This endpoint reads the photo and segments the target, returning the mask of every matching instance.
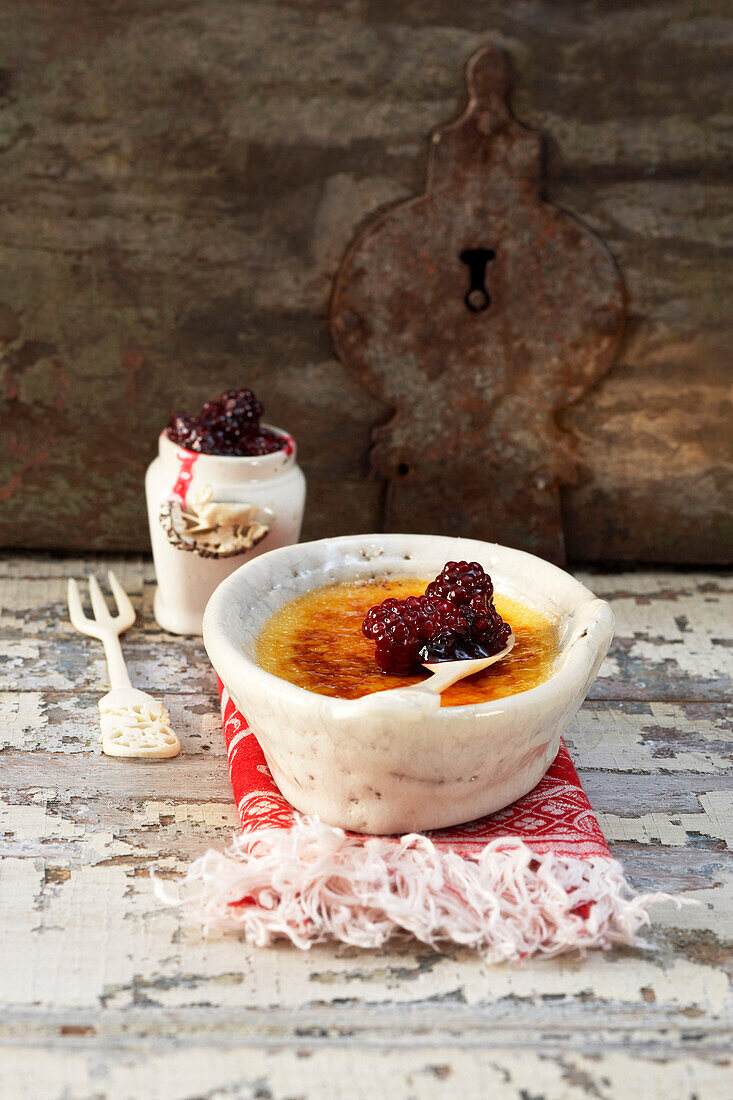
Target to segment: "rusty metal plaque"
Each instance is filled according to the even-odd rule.
[[[387,483],[385,529],[458,535],[504,542],[561,562],[564,557],[559,488],[575,478],[573,439],[556,425],[556,413],[579,398],[611,365],[624,329],[624,294],[618,270],[603,243],[576,218],[541,199],[541,139],[512,117],[507,101],[511,70],[505,53],[485,48],[467,66],[468,104],[462,116],[431,134],[426,193],[383,212],[358,236],[339,267],[331,304],[331,330],[339,359],[372,392],[395,410],[390,421],[374,431],[372,470]]]

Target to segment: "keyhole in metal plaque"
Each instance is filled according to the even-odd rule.
[[[496,252],[492,249],[478,248],[464,249],[460,254],[460,258],[469,268],[470,285],[464,299],[465,303],[469,310],[476,313],[485,310],[491,302],[491,298],[485,284],[487,264],[496,258]]]

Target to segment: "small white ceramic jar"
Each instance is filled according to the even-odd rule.
[[[288,434],[269,425],[262,425],[286,441],[283,449],[263,456],[234,457],[202,454],[185,449],[172,442],[164,430],[159,437],[159,455],[148,467],[145,483],[149,522],[157,582],[154,615],[161,628],[179,634],[201,634],[203,611],[215,587],[243,563],[270,550],[296,543],[300,536],[306,488],[305,477],[296,462],[296,444]]]

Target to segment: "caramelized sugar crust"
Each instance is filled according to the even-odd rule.
[[[429,677],[429,673],[406,676],[382,673],[374,661],[374,643],[362,637],[361,624],[369,608],[389,597],[400,599],[423,593],[429,579],[384,579],[341,583],[316,589],[287,603],[270,617],[257,640],[257,661],[267,672],[321,695],[351,699],[390,688],[413,684]],[[502,618],[512,626],[517,642],[508,656],[482,672],[459,682],[442,694],[442,705],[453,706],[472,704],[516,694],[536,686],[550,677],[557,654],[558,624],[535,608],[497,593],[494,602]]]

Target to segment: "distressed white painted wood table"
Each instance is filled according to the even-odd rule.
[[[152,569],[145,560],[6,555],[2,562],[2,806],[0,890],[0,1096],[79,1100],[156,1098],[509,1097],[521,1100],[598,1097],[732,1098],[731,979],[733,964],[733,780],[730,685],[733,583],[720,575],[683,572],[594,574],[586,582],[615,605],[618,630],[613,650],[568,737],[583,782],[614,850],[637,887],[682,892],[702,904],[679,911],[667,903],[656,908],[655,952],[624,951],[492,969],[460,949],[442,955],[412,942],[371,954],[341,947],[252,949],[233,938],[204,940],[176,911],[161,908],[152,894],[149,870],[173,875],[209,846],[223,846],[237,823],[229,792],[212,676],[199,640],[162,635],[151,615]],[[141,613],[123,642],[134,684],[165,699],[185,754],[166,765],[112,760],[99,755],[96,702],[106,688],[102,648],[72,631],[65,616],[65,578],[112,565]]]

